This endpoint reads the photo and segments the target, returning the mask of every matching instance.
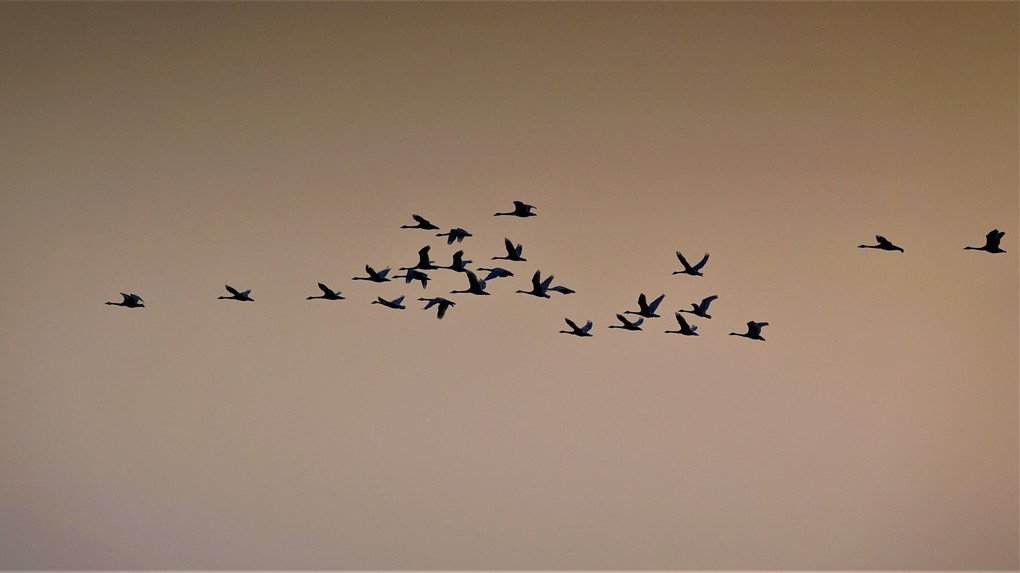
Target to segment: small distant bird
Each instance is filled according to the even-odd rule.
[[[401,296],[395,299],[389,301],[381,297],[377,297],[377,301],[372,301],[372,304],[380,304],[389,308],[396,309],[405,309],[406,307],[401,304],[402,300],[405,298],[403,294]]]
[[[418,251],[419,260],[413,267],[401,267],[400,270],[408,270],[412,269],[425,270],[432,270],[440,268],[434,264],[434,261],[429,260],[429,254],[430,246],[427,245]]]
[[[458,272],[462,272],[466,271],[466,264],[471,263],[472,261],[463,259],[464,252],[463,250],[459,250],[453,254],[451,265],[438,267],[438,268],[454,270]]]
[[[499,216],[503,215],[521,217],[528,217],[537,216],[537,214],[532,212],[535,207],[524,203],[520,201],[513,201],[514,205],[514,211],[503,213],[495,213],[494,216]]]
[[[505,242],[504,244],[507,252],[507,256],[500,256],[492,257],[492,260],[506,260],[523,262],[528,260],[521,256],[523,246],[517,243],[516,247],[509,238],[505,238]]]
[[[681,264],[683,265],[684,269],[680,271],[676,271],[672,273],[673,275],[680,274],[688,274],[694,276],[703,276],[700,270],[706,263],[709,257],[709,253],[705,253],[704,257],[696,265],[691,266],[681,253],[680,251],[676,251],[676,255]]]
[[[481,271],[485,271],[489,273],[483,280],[487,281],[491,280],[495,278],[502,278],[515,276],[512,272],[507,270],[500,267],[496,267],[494,268],[478,268],[477,270]]]
[[[419,224],[413,225],[403,225],[399,228],[421,229],[430,230],[438,230],[439,228],[421,216],[416,214],[412,214],[412,218]]]
[[[230,296],[219,296],[218,299],[226,299],[244,301],[255,301],[249,296],[251,289],[240,292],[235,289],[229,285],[225,285],[226,290],[232,295]]]
[[[452,244],[454,241],[461,242],[464,238],[473,236],[472,234],[461,228],[453,228],[449,232],[436,234],[436,236],[448,236],[447,243],[448,245]]]
[[[710,303],[719,297],[716,295],[712,295],[701,300],[701,303],[692,303],[693,310],[678,310],[677,312],[694,314],[696,316],[702,317],[707,319],[711,319],[711,315],[707,314]]]
[[[139,295],[135,294],[120,293],[124,299],[120,302],[106,302],[104,304],[120,306],[131,308],[142,308],[145,306],[143,301]]]
[[[418,301],[427,301],[427,303],[423,310],[427,310],[433,306],[438,305],[437,319],[442,319],[450,306],[455,306],[456,303],[442,297],[435,297],[433,298],[419,298]]]
[[[352,280],[366,280],[379,283],[386,282],[392,280],[386,277],[390,270],[389,267],[377,272],[371,266],[367,265],[365,267],[368,277],[353,277]]]
[[[581,337],[589,337],[593,336],[589,331],[591,330],[593,323],[589,319],[583,327],[578,327],[577,324],[568,318],[563,319],[572,330],[562,330],[558,332],[575,335]]]
[[[664,293],[658,297],[649,304],[646,299],[646,295],[642,293],[638,297],[639,311],[625,311],[624,314],[635,314],[645,318],[651,318],[660,317],[655,312],[657,308],[664,298]]]
[[[520,290],[514,291],[517,293],[521,293],[546,298],[550,298],[550,296],[547,292],[553,276],[549,276],[543,281],[540,276],[540,270],[535,272],[531,280],[532,284],[532,290],[528,291]]]
[[[1006,251],[1000,248],[1000,242],[1005,233],[1006,232],[1001,232],[996,229],[994,229],[986,235],[986,244],[980,247],[972,247],[970,246],[964,247],[964,250],[980,250],[992,253],[1005,253]]]
[[[878,244],[874,245],[858,245],[858,248],[868,248],[879,249],[889,251],[896,251],[905,252],[902,248],[893,244],[884,237],[880,235],[875,235]]]
[[[322,290],[323,294],[320,296],[310,296],[305,299],[308,300],[317,299],[334,300],[342,300],[346,298],[342,296],[340,291],[334,291],[319,281],[318,286]]]
[[[617,328],[634,331],[641,330],[640,326],[644,319],[640,318],[633,322],[629,321],[626,317],[621,314],[616,314],[617,318],[621,321],[622,325],[611,325],[607,328]]]
[[[431,278],[425,273],[416,269],[408,269],[404,275],[395,275],[394,278],[405,278],[405,283],[409,283],[413,280],[417,280],[421,282],[423,288],[427,288],[427,283]]]
[[[464,272],[467,276],[469,283],[468,289],[464,290],[457,290],[451,291],[452,294],[461,293],[468,293],[478,295],[488,295],[491,293],[485,292],[485,281],[480,281],[474,273],[468,270]]]
[[[742,336],[751,339],[764,341],[765,340],[761,335],[761,329],[770,323],[764,322],[758,322],[750,321],[747,323],[748,333],[743,333],[731,332],[730,335]]]
[[[679,330],[673,330],[675,331],[667,330],[663,332],[668,333],[674,333],[689,336],[699,336],[695,331],[699,328],[696,325],[692,326],[688,324],[679,311],[676,311],[675,317],[679,325]]]

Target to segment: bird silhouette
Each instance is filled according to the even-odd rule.
[[[521,256],[522,250],[522,245],[517,243],[516,247],[509,238],[505,238],[505,242],[504,244],[507,252],[507,256],[500,256],[492,257],[492,260],[506,260],[522,262],[528,260]]]
[[[409,283],[413,280],[417,280],[421,282],[423,288],[427,288],[427,282],[431,279],[426,273],[416,269],[408,269],[404,275],[395,275],[394,278],[405,278],[405,283]]]
[[[225,285],[226,290],[231,293],[231,296],[219,296],[218,299],[224,299],[244,301],[255,301],[249,296],[251,289],[240,292],[235,289],[229,285]]]
[[[402,300],[405,298],[403,294],[395,299],[391,300],[387,300],[382,297],[377,297],[377,301],[372,301],[372,304],[380,304],[389,308],[396,309],[405,309],[406,307],[401,304]]]
[[[555,286],[550,286],[547,290],[555,291],[565,295],[572,294],[576,292],[576,291],[567,287],[560,285]]]
[[[657,308],[664,298],[664,293],[658,297],[649,304],[646,299],[646,295],[642,293],[638,297],[639,311],[625,311],[624,314],[635,314],[645,318],[651,318],[660,317],[655,312]]]
[[[626,330],[630,330],[634,331],[641,330],[640,326],[645,318],[640,318],[633,322],[629,321],[623,314],[617,314],[616,317],[621,321],[622,325],[611,325],[607,328],[618,328]]]
[[[520,201],[513,201],[515,207],[513,211],[504,213],[495,213],[494,216],[499,216],[503,215],[521,217],[528,217],[537,216],[537,214],[532,212],[535,207],[524,203]]]
[[[743,333],[731,332],[730,335],[742,336],[751,339],[764,341],[765,340],[761,335],[761,329],[770,323],[764,322],[758,322],[750,321],[747,323],[748,333]]]
[[[558,332],[575,335],[581,337],[591,337],[592,335],[589,331],[591,330],[593,323],[589,319],[583,327],[578,327],[577,324],[568,318],[563,319],[572,330],[562,330]]]
[[[389,267],[377,272],[371,266],[367,265],[365,267],[368,277],[353,277],[352,280],[365,280],[379,283],[386,282],[392,280],[386,277],[390,270]]]
[[[120,302],[105,302],[106,305],[113,305],[131,308],[142,308],[145,306],[143,301],[139,295],[135,294],[120,293],[124,299]]]
[[[494,268],[478,268],[477,271],[485,271],[489,273],[483,280],[487,281],[491,280],[495,278],[500,278],[511,277],[515,275],[510,271],[499,267]]]
[[[703,276],[700,270],[706,263],[709,257],[709,253],[705,253],[704,257],[696,265],[691,266],[681,253],[680,251],[676,251],[676,255],[681,264],[683,265],[684,269],[679,271],[674,271],[672,275],[681,274],[686,274],[694,276]]]
[[[438,268],[454,270],[458,272],[462,272],[466,271],[466,264],[471,263],[472,261],[463,259],[464,252],[463,250],[459,250],[453,254],[451,265],[438,267]]]
[[[342,300],[346,298],[341,295],[340,291],[334,291],[319,281],[318,286],[322,291],[324,293],[320,296],[310,296],[305,299],[308,300],[317,299],[334,300]]]
[[[415,225],[402,225],[401,228],[416,229],[434,230],[438,230],[439,228],[421,216],[416,214],[412,214],[412,218],[418,223]]]
[[[465,273],[467,276],[469,283],[468,289],[464,290],[457,290],[451,291],[452,294],[461,293],[466,293],[478,295],[488,295],[491,293],[485,292],[485,281],[480,281],[474,273],[466,269]]]
[[[708,319],[712,319],[711,315],[707,314],[710,303],[718,297],[717,295],[712,295],[701,300],[701,303],[692,303],[693,310],[678,310],[677,312],[694,314],[696,316],[702,317]]]
[[[964,247],[964,250],[980,250],[992,253],[1005,253],[1006,251],[1000,248],[1000,242],[1005,233],[1006,232],[1001,232],[996,229],[994,229],[986,235],[986,244],[980,247],[972,247],[970,246]]]
[[[456,303],[442,297],[436,297],[432,298],[419,298],[418,301],[427,301],[427,303],[423,309],[423,310],[427,310],[433,306],[438,305],[437,319],[442,319],[450,306],[455,306]]]
[[[688,324],[679,311],[676,311],[675,317],[679,325],[679,330],[673,330],[675,331],[667,330],[663,332],[668,333],[674,333],[689,336],[697,336],[696,331],[698,327],[696,325],[692,326]]]
[[[540,271],[536,271],[531,280],[532,284],[532,288],[530,291],[518,290],[514,292],[521,293],[546,298],[550,298],[550,295],[546,292],[550,285],[553,277],[552,275],[549,276],[543,281],[540,276]]]
[[[418,251],[419,260],[413,267],[402,267],[398,270],[408,270],[412,269],[425,270],[429,270],[438,269],[439,267],[434,264],[434,261],[429,260],[429,256],[430,246],[427,245]]]
[[[448,236],[447,243],[448,245],[452,244],[454,241],[461,242],[464,238],[473,236],[472,234],[461,228],[453,228],[449,232],[436,234],[436,236]]]
[[[868,248],[879,249],[889,251],[896,251],[905,252],[902,248],[893,244],[884,237],[880,235],[875,235],[878,244],[874,245],[858,245],[858,248]]]

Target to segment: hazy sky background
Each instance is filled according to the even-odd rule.
[[[1018,21],[1017,3],[73,4],[0,4],[0,345],[0,569],[1018,569]],[[435,270],[428,286],[352,281],[365,267],[411,266],[426,243],[440,265],[459,247],[476,266],[489,266],[506,236],[524,245],[525,262],[506,264],[517,276],[490,282],[491,296],[446,295],[457,302],[441,322],[415,299],[465,288],[464,275]],[[641,333],[606,328],[643,293],[667,297]],[[675,310],[718,294],[697,338],[669,335]],[[400,229],[415,213],[475,235],[452,248],[432,232]],[[578,293],[544,300],[518,294],[537,268]],[[673,276],[678,248],[694,260],[710,251],[704,277]],[[1006,232],[1001,255],[966,250],[994,227]],[[763,343],[726,335],[751,320],[769,322]],[[565,317],[596,323],[590,340],[559,334]],[[538,218],[492,217],[517,199],[536,205]],[[306,301],[319,280],[344,292],[344,301]],[[145,310],[105,306],[121,291],[141,294]],[[218,301],[225,283],[251,291],[256,303]],[[884,234],[906,253],[857,249]],[[403,312],[370,304],[376,295],[409,301]]]

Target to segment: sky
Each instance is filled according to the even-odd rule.
[[[0,10],[0,265],[0,569],[624,569],[628,570],[909,569],[1016,570],[1020,564],[1018,201],[1018,5],[1014,3],[3,3]],[[487,283],[488,296],[448,293],[466,287],[464,274],[436,269],[427,285],[353,281],[366,267],[411,267],[426,244],[440,266],[461,248],[473,269],[499,263],[515,275]],[[607,328],[642,295],[666,297],[639,333]],[[710,319],[688,316],[700,336],[673,336],[673,312],[714,293]],[[523,295],[536,269],[577,292],[545,299]],[[412,213],[474,235],[449,247],[435,232],[409,228]],[[677,249],[693,260],[711,253],[701,277],[674,275]],[[1002,255],[971,250],[993,228],[1004,232]],[[535,218],[493,217],[516,199],[535,206]],[[417,299],[433,295],[456,301],[441,321]],[[524,262],[493,261],[507,238],[523,245]],[[589,339],[561,334],[567,318],[595,323]],[[320,281],[343,293],[344,301],[309,300]],[[146,308],[108,306],[122,291],[141,295]],[[225,283],[250,292],[255,302],[222,301]],[[905,252],[860,249],[883,234]],[[730,335],[764,321],[763,342]],[[406,310],[370,303],[402,295]]]

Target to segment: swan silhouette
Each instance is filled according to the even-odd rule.
[[[352,280],[366,280],[379,283],[386,282],[392,280],[386,277],[390,270],[389,267],[377,272],[371,266],[367,265],[365,267],[368,277],[353,277]]]
[[[389,308],[396,309],[405,309],[406,307],[401,304],[402,300],[405,298],[403,294],[395,299],[391,300],[387,300],[382,297],[377,297],[377,301],[372,301],[372,304],[380,304]]]
[[[448,245],[452,244],[454,241],[461,242],[464,238],[473,236],[472,234],[461,228],[453,228],[449,232],[436,234],[437,237],[442,236],[448,236],[447,243]]]
[[[875,245],[858,245],[858,248],[870,248],[883,250],[905,252],[902,248],[893,244],[884,237],[884,236],[878,235],[874,236],[879,243]]]
[[[693,310],[678,310],[677,312],[694,314],[696,316],[702,317],[707,319],[711,319],[711,315],[707,314],[710,303],[718,297],[717,295],[712,295],[701,300],[701,303],[692,303]]]
[[[709,257],[709,253],[705,253],[704,257],[696,265],[691,266],[681,253],[680,251],[676,251],[676,256],[684,268],[683,270],[673,272],[672,275],[681,274],[686,274],[694,276],[703,276],[700,270],[706,263]]]
[[[418,301],[427,301],[427,303],[423,309],[423,310],[427,310],[433,306],[438,305],[437,319],[442,319],[450,306],[455,306],[456,303],[442,297],[436,297],[432,298],[419,298]]]
[[[432,270],[440,268],[434,264],[434,261],[429,260],[429,256],[430,246],[427,245],[418,251],[419,260],[413,267],[402,267],[398,270],[408,270],[412,269],[425,270]]]
[[[517,243],[516,247],[509,238],[505,238],[504,244],[507,252],[507,256],[500,256],[492,257],[492,260],[506,260],[522,262],[528,260],[521,256],[523,246]]]
[[[310,296],[305,299],[308,300],[317,299],[334,300],[342,300],[346,298],[341,295],[340,291],[334,291],[319,281],[318,286],[322,291],[324,293],[320,296]]]
[[[472,262],[471,260],[463,260],[464,250],[459,250],[453,254],[451,265],[438,267],[436,268],[449,269],[459,272],[463,272],[467,270],[465,265]]]
[[[578,327],[577,324],[568,318],[563,319],[572,330],[562,330],[558,332],[575,335],[581,337],[591,337],[592,335],[589,331],[591,330],[593,323],[589,319],[583,327]]]
[[[403,225],[399,228],[419,229],[432,230],[438,230],[439,228],[421,216],[416,214],[412,214],[412,218],[418,223],[415,225]]]
[[[532,284],[532,288],[530,291],[520,290],[514,291],[517,293],[521,293],[546,298],[550,298],[550,296],[547,292],[553,276],[549,276],[543,281],[540,276],[540,269],[534,273],[534,274],[531,280]]]
[[[136,294],[120,293],[124,299],[120,302],[105,302],[106,305],[112,305],[121,306],[129,308],[144,308],[144,302],[139,295]]]
[[[413,280],[419,280],[421,283],[423,288],[427,288],[427,283],[431,278],[425,273],[416,269],[408,269],[404,275],[395,275],[394,278],[405,278],[405,283],[409,283]]]
[[[658,297],[649,304],[646,299],[646,295],[642,292],[638,299],[639,311],[625,311],[624,314],[635,314],[645,318],[651,318],[660,317],[655,312],[657,308],[664,298],[664,293]]]
[[[231,296],[219,296],[218,299],[224,299],[244,301],[255,301],[249,296],[251,289],[240,292],[235,289],[229,285],[225,285],[226,290],[231,293]]]
[[[494,216],[499,216],[503,215],[521,217],[528,217],[537,216],[537,214],[532,212],[535,207],[524,203],[520,201],[513,201],[514,207],[514,211],[503,213],[499,212],[494,214]]]
[[[689,336],[699,336],[695,331],[699,328],[696,325],[692,326],[688,324],[679,311],[676,311],[675,317],[679,325],[679,330],[673,330],[675,331],[667,330],[663,332],[668,333],[674,333]]]
[[[485,292],[485,281],[480,281],[474,273],[467,269],[465,272],[469,282],[469,288],[465,290],[457,290],[451,291],[452,294],[461,293],[466,293],[478,295],[488,295],[491,293]]]
[[[622,325],[611,325],[607,328],[617,328],[634,331],[641,330],[640,326],[645,318],[640,318],[633,322],[629,321],[625,316],[621,314],[617,314],[616,317],[621,321]]]
[[[992,253],[1005,253],[1006,251],[1000,248],[1000,242],[1005,233],[1006,232],[1001,232],[996,229],[994,229],[986,235],[986,244],[980,247],[972,247],[970,246],[964,247],[964,250],[980,250]]]
[[[770,323],[764,322],[758,322],[750,321],[747,323],[748,333],[743,333],[731,332],[730,335],[742,336],[751,339],[764,341],[765,340],[761,335],[761,329]]]
[[[495,278],[500,278],[511,277],[515,275],[510,271],[499,267],[493,268],[478,268],[477,270],[481,271],[485,271],[489,273],[482,281],[487,281],[491,280]]]

